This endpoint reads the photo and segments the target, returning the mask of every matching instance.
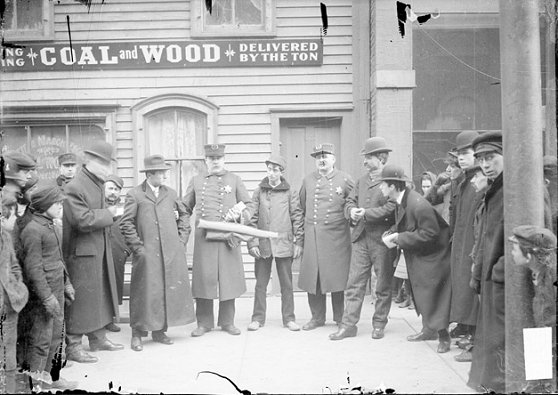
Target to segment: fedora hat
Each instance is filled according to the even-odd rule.
[[[379,181],[401,181],[408,182],[412,181],[405,175],[403,168],[397,165],[387,164],[383,169]]]
[[[364,147],[361,151],[361,155],[373,154],[383,152],[391,152],[392,150],[387,145],[386,140],[382,137],[376,136],[366,140]]]
[[[114,150],[113,146],[109,143],[103,140],[97,140],[87,149],[83,151],[86,153],[95,156],[104,160],[108,162],[113,161],[117,162],[114,154]]]
[[[139,171],[142,172],[154,171],[163,170],[167,170],[171,169],[171,166],[165,162],[165,160],[163,156],[159,154],[155,154],[144,158],[144,169]]]

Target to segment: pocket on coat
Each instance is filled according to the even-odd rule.
[[[91,244],[87,243],[83,243],[82,245],[81,243],[76,245],[75,255],[78,256],[92,256],[96,255],[96,251],[95,247]]]

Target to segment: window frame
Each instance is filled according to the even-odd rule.
[[[54,41],[55,36],[54,21],[54,2],[51,0],[42,0],[42,6],[43,26],[41,30],[29,30],[5,28],[4,31],[4,36],[5,40],[12,42],[39,41]],[[17,3],[17,0],[13,1]]]
[[[204,24],[205,6],[205,0],[191,0],[191,36],[193,38],[222,37],[226,38],[237,37],[255,37],[260,38],[276,36],[276,0],[262,0],[264,3],[263,30],[260,29],[260,25],[249,25],[232,27],[235,25],[217,25],[210,28]]]

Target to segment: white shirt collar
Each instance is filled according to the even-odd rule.
[[[151,184],[147,179],[146,181],[147,183],[153,192],[159,191],[160,186],[156,187]]]
[[[397,198],[396,197],[397,204],[401,205],[402,200],[405,192],[405,190],[403,190],[403,192],[402,190]]]

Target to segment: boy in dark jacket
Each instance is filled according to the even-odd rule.
[[[282,176],[286,163],[284,158],[272,156],[266,162],[268,176],[263,179],[253,195],[253,215],[249,224],[263,230],[278,232],[281,237],[272,240],[255,238],[248,242],[249,254],[255,258],[255,272],[256,280],[254,306],[252,321],[247,329],[253,331],[257,330],[265,324],[266,306],[266,291],[270,277],[272,261],[275,259],[281,290],[282,312],[283,325],[293,332],[301,329],[295,321],[292,276],[292,261],[301,255],[303,239],[303,215],[298,196]]]
[[[34,386],[44,389],[74,390],[78,383],[67,381],[60,377],[62,344],[64,337],[63,329],[65,293],[70,301],[74,299],[74,291],[67,276],[62,256],[61,244],[62,240],[60,228],[54,225],[54,220],[62,218],[62,202],[64,198],[62,191],[56,184],[46,183],[38,186],[32,194],[30,208],[32,215],[31,219],[21,231],[20,236],[22,250],[24,278],[30,291],[29,303],[22,314],[32,318],[28,334],[24,365],[29,367],[29,374],[32,378]]]

